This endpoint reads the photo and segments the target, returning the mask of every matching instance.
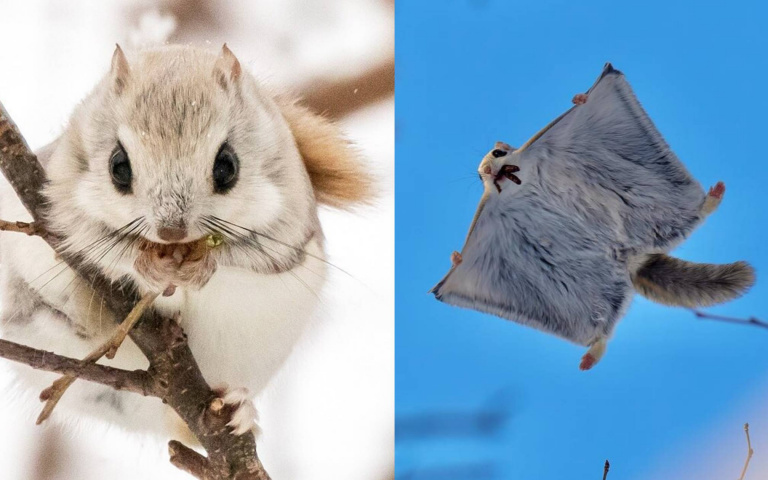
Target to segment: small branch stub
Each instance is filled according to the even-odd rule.
[[[0,220],[0,230],[5,231],[24,233],[31,236],[35,235],[42,236],[44,233],[43,229],[39,228],[35,222],[30,223],[17,221],[13,222],[2,220]]]
[[[208,463],[208,459],[177,441],[173,440],[168,443],[170,461],[174,466],[198,479],[207,480],[210,476]]]
[[[604,466],[603,480],[606,480],[607,478],[610,467],[610,464],[608,460],[606,459]]]

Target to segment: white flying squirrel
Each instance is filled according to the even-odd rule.
[[[318,218],[318,202],[341,208],[370,200],[372,182],[357,152],[334,124],[290,100],[272,94],[244,69],[226,45],[217,53],[185,46],[169,46],[136,52],[129,60],[117,46],[109,72],[77,108],[61,136],[37,153],[49,179],[44,191],[48,204],[46,216],[49,228],[66,240],[66,249],[93,264],[115,283],[130,280],[142,294],[165,292],[153,305],[163,314],[178,316],[202,373],[211,384],[222,386],[224,401],[236,407],[231,426],[237,435],[255,427],[256,412],[251,401],[283,364],[310,321],[327,274],[323,234]],[[112,335],[116,324],[92,289],[69,269],[43,240],[5,232],[0,237],[2,260],[2,334],[5,338],[80,359]],[[76,382],[62,399],[58,411],[92,415],[138,430],[178,435],[176,417],[161,402],[82,381]],[[213,236],[223,241],[205,257],[203,265],[174,254],[174,247]],[[147,362],[133,342],[127,341],[110,364],[127,369],[146,368]],[[58,376],[19,367],[17,384],[37,394]],[[31,219],[9,186],[5,185],[0,216],[15,220]]]
[[[665,305],[692,307],[713,305],[740,297],[754,282],[754,270],[745,262],[717,265],[688,262],[666,255],[719,206],[726,188],[720,181],[706,194],[676,157],[640,105],[622,73],[607,63],[598,79],[586,94],[575,95],[572,107],[517,150],[500,141],[483,159],[478,170],[485,189],[461,253],[453,252],[451,271],[431,290],[437,299],[454,305],[476,309],[549,332],[589,348],[579,367],[589,369],[600,360],[612,331],[630,303],[634,291]]]

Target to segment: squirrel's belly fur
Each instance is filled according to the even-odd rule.
[[[321,259],[322,249],[316,240],[307,245],[307,251],[316,257],[307,256],[304,262],[292,270],[277,274],[258,274],[245,269],[220,267],[208,283],[199,291],[183,290],[170,297],[160,297],[155,306],[162,312],[172,315],[178,312],[180,323],[188,336],[190,346],[206,379],[212,383],[223,382],[232,387],[246,387],[253,393],[258,393],[284,362],[291,350],[307,326],[320,299],[327,267]]]

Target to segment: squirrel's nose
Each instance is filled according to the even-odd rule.
[[[182,227],[162,227],[157,229],[157,234],[159,238],[165,241],[172,242],[177,242],[183,239],[187,236],[187,232],[186,228]]]
[[[486,163],[482,168],[482,173],[486,175],[488,175],[494,178],[498,175],[498,173],[499,169],[495,168],[495,166],[491,163]]]

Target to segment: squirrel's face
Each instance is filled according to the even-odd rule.
[[[135,88],[128,84],[121,94],[112,100],[113,125],[104,131],[104,146],[112,144],[110,152],[101,149],[94,153],[90,175],[100,198],[107,199],[101,220],[116,228],[136,218],[144,218],[146,227],[142,235],[151,241],[159,243],[179,243],[193,241],[207,234],[214,219],[224,219],[252,230],[273,229],[277,219],[289,217],[293,223],[307,225],[314,209],[311,185],[290,132],[278,109],[247,82],[222,77],[220,85],[212,70],[209,75],[181,75],[163,80],[156,78],[138,79]]]
[[[297,145],[303,131],[296,135],[289,119],[274,100],[262,90],[225,46],[220,55],[184,47],[171,47],[143,52],[129,63],[118,48],[113,59],[111,72],[87,99],[74,119],[69,144],[56,149],[49,174],[53,224],[74,248],[83,248],[98,230],[101,236],[118,232],[121,237],[159,244],[187,244],[214,234],[225,241],[213,253],[218,260],[265,272],[286,271],[302,260],[307,242],[321,235],[317,218],[315,194],[322,196],[310,179],[309,164]],[[60,222],[69,207],[80,213],[76,226]],[[139,250],[128,247],[116,262],[130,263]],[[308,118],[295,119],[305,127]],[[339,138],[337,148],[348,146]]]
[[[494,147],[482,160],[478,168],[478,174],[486,189],[500,193],[505,189],[505,184],[512,184],[521,185],[522,181],[519,175],[522,168],[518,165],[519,155],[516,155],[516,149],[503,142],[497,142]]]

